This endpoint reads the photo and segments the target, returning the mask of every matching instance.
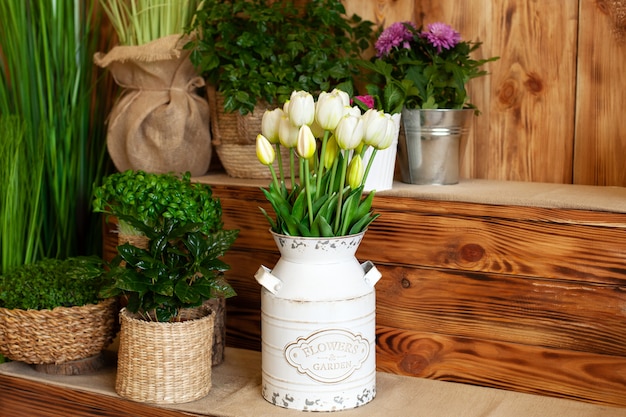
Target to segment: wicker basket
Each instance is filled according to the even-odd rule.
[[[240,178],[263,179],[272,178],[268,167],[260,163],[256,155],[256,137],[261,132],[262,118],[264,113],[267,109],[275,107],[264,101],[257,103],[253,112],[243,115],[239,112],[224,113],[224,97],[213,88],[208,88],[208,97],[211,116],[211,123],[212,141],[220,161],[229,176]],[[285,172],[289,169],[289,150],[281,146],[281,155]],[[278,163],[276,159],[273,166],[278,173]]]
[[[206,396],[211,389],[211,363],[214,316],[208,308],[200,309],[191,309],[190,314],[185,321],[164,323],[144,320],[138,318],[124,308],[120,313],[121,327],[115,390],[121,396],[135,401],[158,404],[174,404],[192,401]]]
[[[11,360],[23,362],[30,364],[60,364],[71,361],[90,357],[98,354],[113,341],[117,333],[118,327],[117,321],[118,305],[116,299],[112,298],[99,303],[72,307],[58,307],[51,310],[28,310],[0,308],[0,353]]]

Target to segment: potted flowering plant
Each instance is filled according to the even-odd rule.
[[[375,394],[375,295],[373,287],[381,275],[370,261],[360,264],[354,256],[367,228],[379,216],[371,210],[375,191],[364,194],[364,184],[376,153],[390,146],[398,132],[397,120],[387,113],[372,108],[362,114],[358,107],[350,107],[350,97],[345,91],[321,92],[316,102],[311,94],[303,91],[293,92],[284,107],[266,111],[263,118],[262,133],[257,136],[257,156],[262,163],[268,166],[272,179],[268,188],[263,191],[274,212],[274,217],[262,210],[271,225],[271,232],[282,256],[272,271],[262,265],[254,276],[262,286],[262,322],[263,356],[272,359],[263,361],[263,397],[275,405],[307,411],[332,411],[360,406],[372,400]],[[271,164],[282,146],[289,149],[289,172],[277,171]],[[366,165],[363,161],[363,155],[371,147],[373,156]],[[309,346],[330,346],[322,352]]]
[[[262,133],[257,136],[257,155],[261,163],[269,167],[272,180],[268,189],[263,191],[276,215],[275,220],[264,211],[274,232],[293,236],[322,237],[341,236],[363,232],[377,216],[370,210],[375,190],[363,198],[364,184],[377,151],[388,148],[397,134],[397,121],[391,115],[375,109],[369,109],[363,115],[358,107],[350,107],[350,96],[345,92],[335,89],[330,93],[322,92],[316,104],[311,93],[301,91],[293,92],[290,99],[284,107],[266,111],[262,123]],[[272,164],[276,156],[281,157],[280,146],[289,148],[291,191],[286,186],[286,173],[281,169],[278,174]],[[363,163],[363,156],[370,147],[374,154],[366,167]],[[299,176],[299,183],[295,180],[297,171]],[[297,156],[298,165],[294,164]]]
[[[372,83],[367,86],[367,90],[377,101],[376,105],[389,113],[400,113],[403,107],[411,109],[453,109],[476,108],[469,100],[465,86],[471,79],[487,75],[488,71],[480,69],[484,64],[498,59],[499,57],[475,60],[469,55],[481,46],[481,42],[462,41],[459,33],[447,24],[441,23],[428,24],[425,30],[411,22],[396,22],[384,30],[375,42],[376,56],[369,61],[362,61],[360,64],[372,72]]]
[[[401,112],[404,128],[399,138],[399,159],[403,182],[417,184],[454,184],[458,182],[459,172],[459,158],[461,141],[468,133],[472,114],[479,114],[478,109],[469,101],[466,86],[470,80],[488,74],[481,67],[488,62],[495,61],[498,57],[474,60],[470,55],[481,46],[480,42],[462,41],[460,34],[447,24],[435,23],[427,25],[426,29],[418,28],[411,22],[396,22],[384,30],[375,43],[376,56],[369,61],[362,61],[362,65],[372,72],[372,83],[365,87],[375,99],[376,107],[395,114]]]

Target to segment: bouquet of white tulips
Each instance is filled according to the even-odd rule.
[[[359,107],[351,107],[349,94],[336,89],[329,93],[321,92],[316,103],[311,93],[295,90],[283,107],[265,111],[262,121],[262,133],[257,136],[256,149],[258,160],[269,168],[273,179],[268,189],[262,189],[275,213],[275,219],[262,209],[274,232],[291,236],[316,237],[335,237],[361,233],[379,216],[372,211],[373,190],[363,197],[364,184],[377,151],[388,148],[399,133],[399,118],[371,108],[362,114]],[[280,146],[288,147],[290,158],[290,171],[287,176],[283,169]],[[371,156],[364,167],[363,157],[368,148],[372,148]],[[279,158],[278,163],[280,171],[276,174],[273,164],[275,158]],[[291,187],[287,187],[286,178],[290,181]]]

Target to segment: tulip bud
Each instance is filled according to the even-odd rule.
[[[264,165],[270,165],[274,162],[275,156],[275,152],[273,147],[269,140],[261,134],[258,134],[256,140],[256,152],[258,160]]]
[[[313,96],[309,93],[305,91],[293,91],[290,98],[288,115],[292,124],[298,127],[305,125],[309,125],[313,122],[315,115],[315,102]]]
[[[344,91],[335,88],[334,90],[330,93],[338,96],[341,100],[344,107],[346,106],[350,106],[350,97],[348,93]]]
[[[356,117],[362,116],[361,115],[361,110],[356,106],[351,107],[349,106],[344,106],[343,111],[343,115],[352,115]]]
[[[363,163],[361,156],[357,154],[351,159],[348,169],[348,178],[347,178],[349,186],[353,189],[355,189],[360,186],[363,179],[364,172],[364,168]]]
[[[287,148],[292,148],[296,146],[298,134],[298,127],[293,125],[290,121],[288,117],[285,115],[281,117],[279,125],[279,132],[278,130],[279,140],[281,145]]]
[[[356,148],[362,140],[363,134],[363,121],[361,117],[357,117],[349,114],[342,117],[335,131],[335,135],[338,145],[341,149],[348,150]]]
[[[299,130],[297,141],[297,145],[296,149],[298,154],[301,158],[308,159],[312,157],[315,153],[316,147],[316,141],[310,128],[308,125],[302,125]]]
[[[379,144],[386,142],[388,138],[385,137],[388,131],[391,133],[395,127],[390,115],[384,113],[384,112],[372,109],[368,109],[363,116],[364,124],[364,132],[363,141],[368,145],[378,148]],[[389,139],[387,147],[390,145],[391,141]],[[388,125],[392,129],[388,130]]]
[[[266,110],[263,115],[262,119],[261,132],[270,142],[274,144],[279,143],[279,137],[278,132],[281,118],[284,114],[282,109],[278,108],[272,110]]]
[[[322,92],[320,95],[316,104],[315,115],[315,120],[324,130],[334,130],[343,114],[343,110],[344,106],[342,97],[339,95],[340,90],[333,90],[337,93],[332,93]]]
[[[381,150],[389,148],[393,142],[398,136],[399,127],[397,128],[394,120],[389,117],[384,134],[379,142],[375,147],[376,149]]]
[[[336,141],[334,134],[328,140],[325,149],[325,154],[321,157],[323,157],[323,162],[325,169],[330,169],[332,166],[339,152],[339,148]]]

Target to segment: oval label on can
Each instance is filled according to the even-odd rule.
[[[355,371],[360,368],[370,354],[370,343],[359,334],[355,334],[349,331],[341,329],[326,329],[311,334],[304,338],[299,338],[294,342],[287,345],[284,350],[285,357],[289,364],[297,369],[300,373],[305,374],[315,380],[326,383],[339,382],[347,378]]]

